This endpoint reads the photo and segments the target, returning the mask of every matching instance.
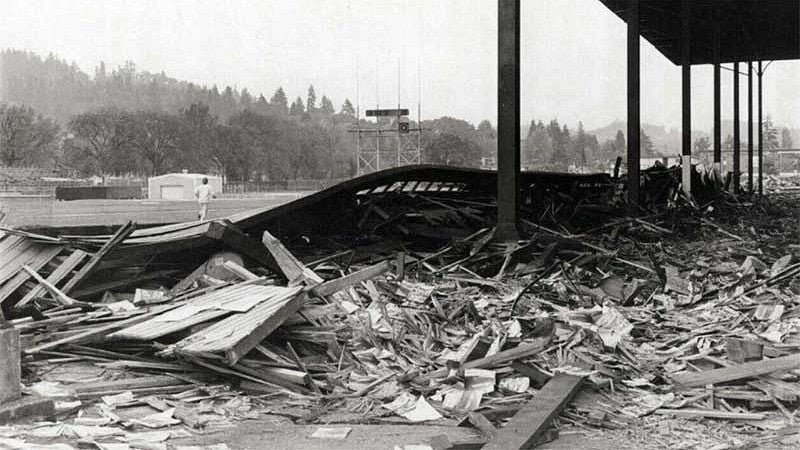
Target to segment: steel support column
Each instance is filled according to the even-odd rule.
[[[758,191],[759,195],[763,195],[763,85],[762,81],[763,73],[762,61],[758,61],[758,68],[757,72],[758,78]]]
[[[690,34],[691,16],[691,4],[689,0],[682,0],[681,15],[681,51],[682,73],[682,183],[683,189],[687,196],[691,196],[691,110],[691,38]]]
[[[752,61],[748,61],[748,94],[747,105],[748,127],[747,131],[748,139],[748,165],[747,169],[748,177],[747,188],[748,192],[752,194],[753,190],[753,143],[753,79],[752,81],[753,73],[753,68]]]
[[[638,211],[640,180],[640,66],[639,8],[639,0],[628,0],[627,15],[627,160],[628,194],[629,213],[636,214]]]
[[[714,13],[713,40],[713,57],[714,61],[713,70],[714,95],[713,142],[713,153],[714,171],[718,181],[721,179],[722,170],[721,141],[721,81],[720,58],[720,38],[719,11],[715,8]]]
[[[740,135],[740,107],[739,84],[739,63],[734,61],[733,70],[733,191],[738,193],[740,189],[740,178],[741,174],[740,165],[740,152],[741,148]]]
[[[520,192],[519,186],[520,164],[520,0],[498,0],[498,104],[497,187],[497,220],[496,239],[503,241],[513,241],[518,239],[517,221]]]

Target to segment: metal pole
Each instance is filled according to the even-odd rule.
[[[713,68],[714,98],[714,142],[713,153],[714,169],[717,180],[721,180],[722,169],[721,142],[721,83],[720,58],[719,54],[720,50],[720,39],[719,10],[715,7],[714,14],[714,24],[713,31],[714,35],[713,44],[714,64]]]
[[[520,0],[498,0],[498,101],[497,216],[497,226],[495,238],[502,241],[514,241],[519,238],[517,227],[517,217],[519,205],[520,145]]]
[[[739,63],[734,61],[733,84],[733,146],[733,182],[734,192],[739,192],[740,188],[740,148],[741,144],[740,139],[740,109],[739,86]]]
[[[753,193],[753,148],[753,79],[752,81],[753,73],[753,68],[752,61],[748,61],[748,98],[747,102],[748,126],[748,182],[747,187],[749,194]]]
[[[639,18],[639,0],[629,0],[627,7],[627,139],[627,161],[629,213],[636,214],[638,210],[640,181],[640,57]]]
[[[759,195],[763,195],[763,85],[762,81],[763,73],[762,61],[758,61],[758,138],[758,191]]]
[[[682,0],[681,17],[681,45],[682,79],[682,184],[684,192],[689,196],[691,195],[691,85],[691,38],[690,34],[691,18],[691,4],[689,0]]]

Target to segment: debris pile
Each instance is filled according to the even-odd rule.
[[[572,426],[588,432],[626,433],[633,424],[658,424],[666,418],[730,420],[759,442],[785,439],[799,402],[800,346],[800,262],[793,254],[797,228],[789,219],[772,225],[784,227],[784,248],[760,248],[755,229],[695,211],[682,217],[670,211],[634,218],[617,218],[580,227],[559,214],[558,192],[542,196],[552,207],[522,221],[523,240],[507,244],[493,241],[489,201],[398,190],[375,194],[328,218],[328,232],[291,237],[286,230],[262,231],[260,242],[228,221],[136,231],[131,223],[108,237],[49,236],[9,229],[0,246],[18,257],[2,259],[0,293],[10,324],[22,331],[28,392],[58,398],[59,421],[16,430],[0,440],[60,438],[128,448],[163,448],[215,423],[276,413],[299,423],[339,424],[413,422],[468,426],[480,431],[485,448],[521,448],[557,438],[557,430]],[[105,262],[122,260],[149,257],[148,270],[137,272],[135,288],[97,280]],[[201,226],[203,236],[222,236],[199,265],[181,245]],[[743,438],[727,434],[695,441],[697,445]],[[154,241],[169,242],[171,253],[150,253]],[[169,258],[183,254],[192,265],[176,266]],[[762,212],[788,215],[797,204]],[[732,203],[716,210],[742,208]]]
[[[769,192],[795,194],[800,192],[800,175],[796,174],[793,176],[766,175],[764,181],[764,189]]]

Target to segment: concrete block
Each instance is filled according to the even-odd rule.
[[[5,403],[0,405],[0,425],[19,420],[34,417],[49,417],[55,415],[55,407],[53,399],[45,397],[33,396],[25,396],[23,398]]]
[[[18,330],[11,328],[0,328],[0,406],[6,402],[19,399],[21,395],[21,373],[20,350],[20,335]]]

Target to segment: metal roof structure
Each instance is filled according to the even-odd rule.
[[[714,64],[714,29],[718,26],[720,47],[719,62],[724,63],[743,61],[800,59],[800,0],[690,0],[691,16],[690,33],[691,37],[690,64]],[[682,2],[678,0],[639,0],[640,34],[674,64],[681,65],[681,14]],[[627,10],[630,4],[629,0],[599,0],[623,20],[627,22]]]

